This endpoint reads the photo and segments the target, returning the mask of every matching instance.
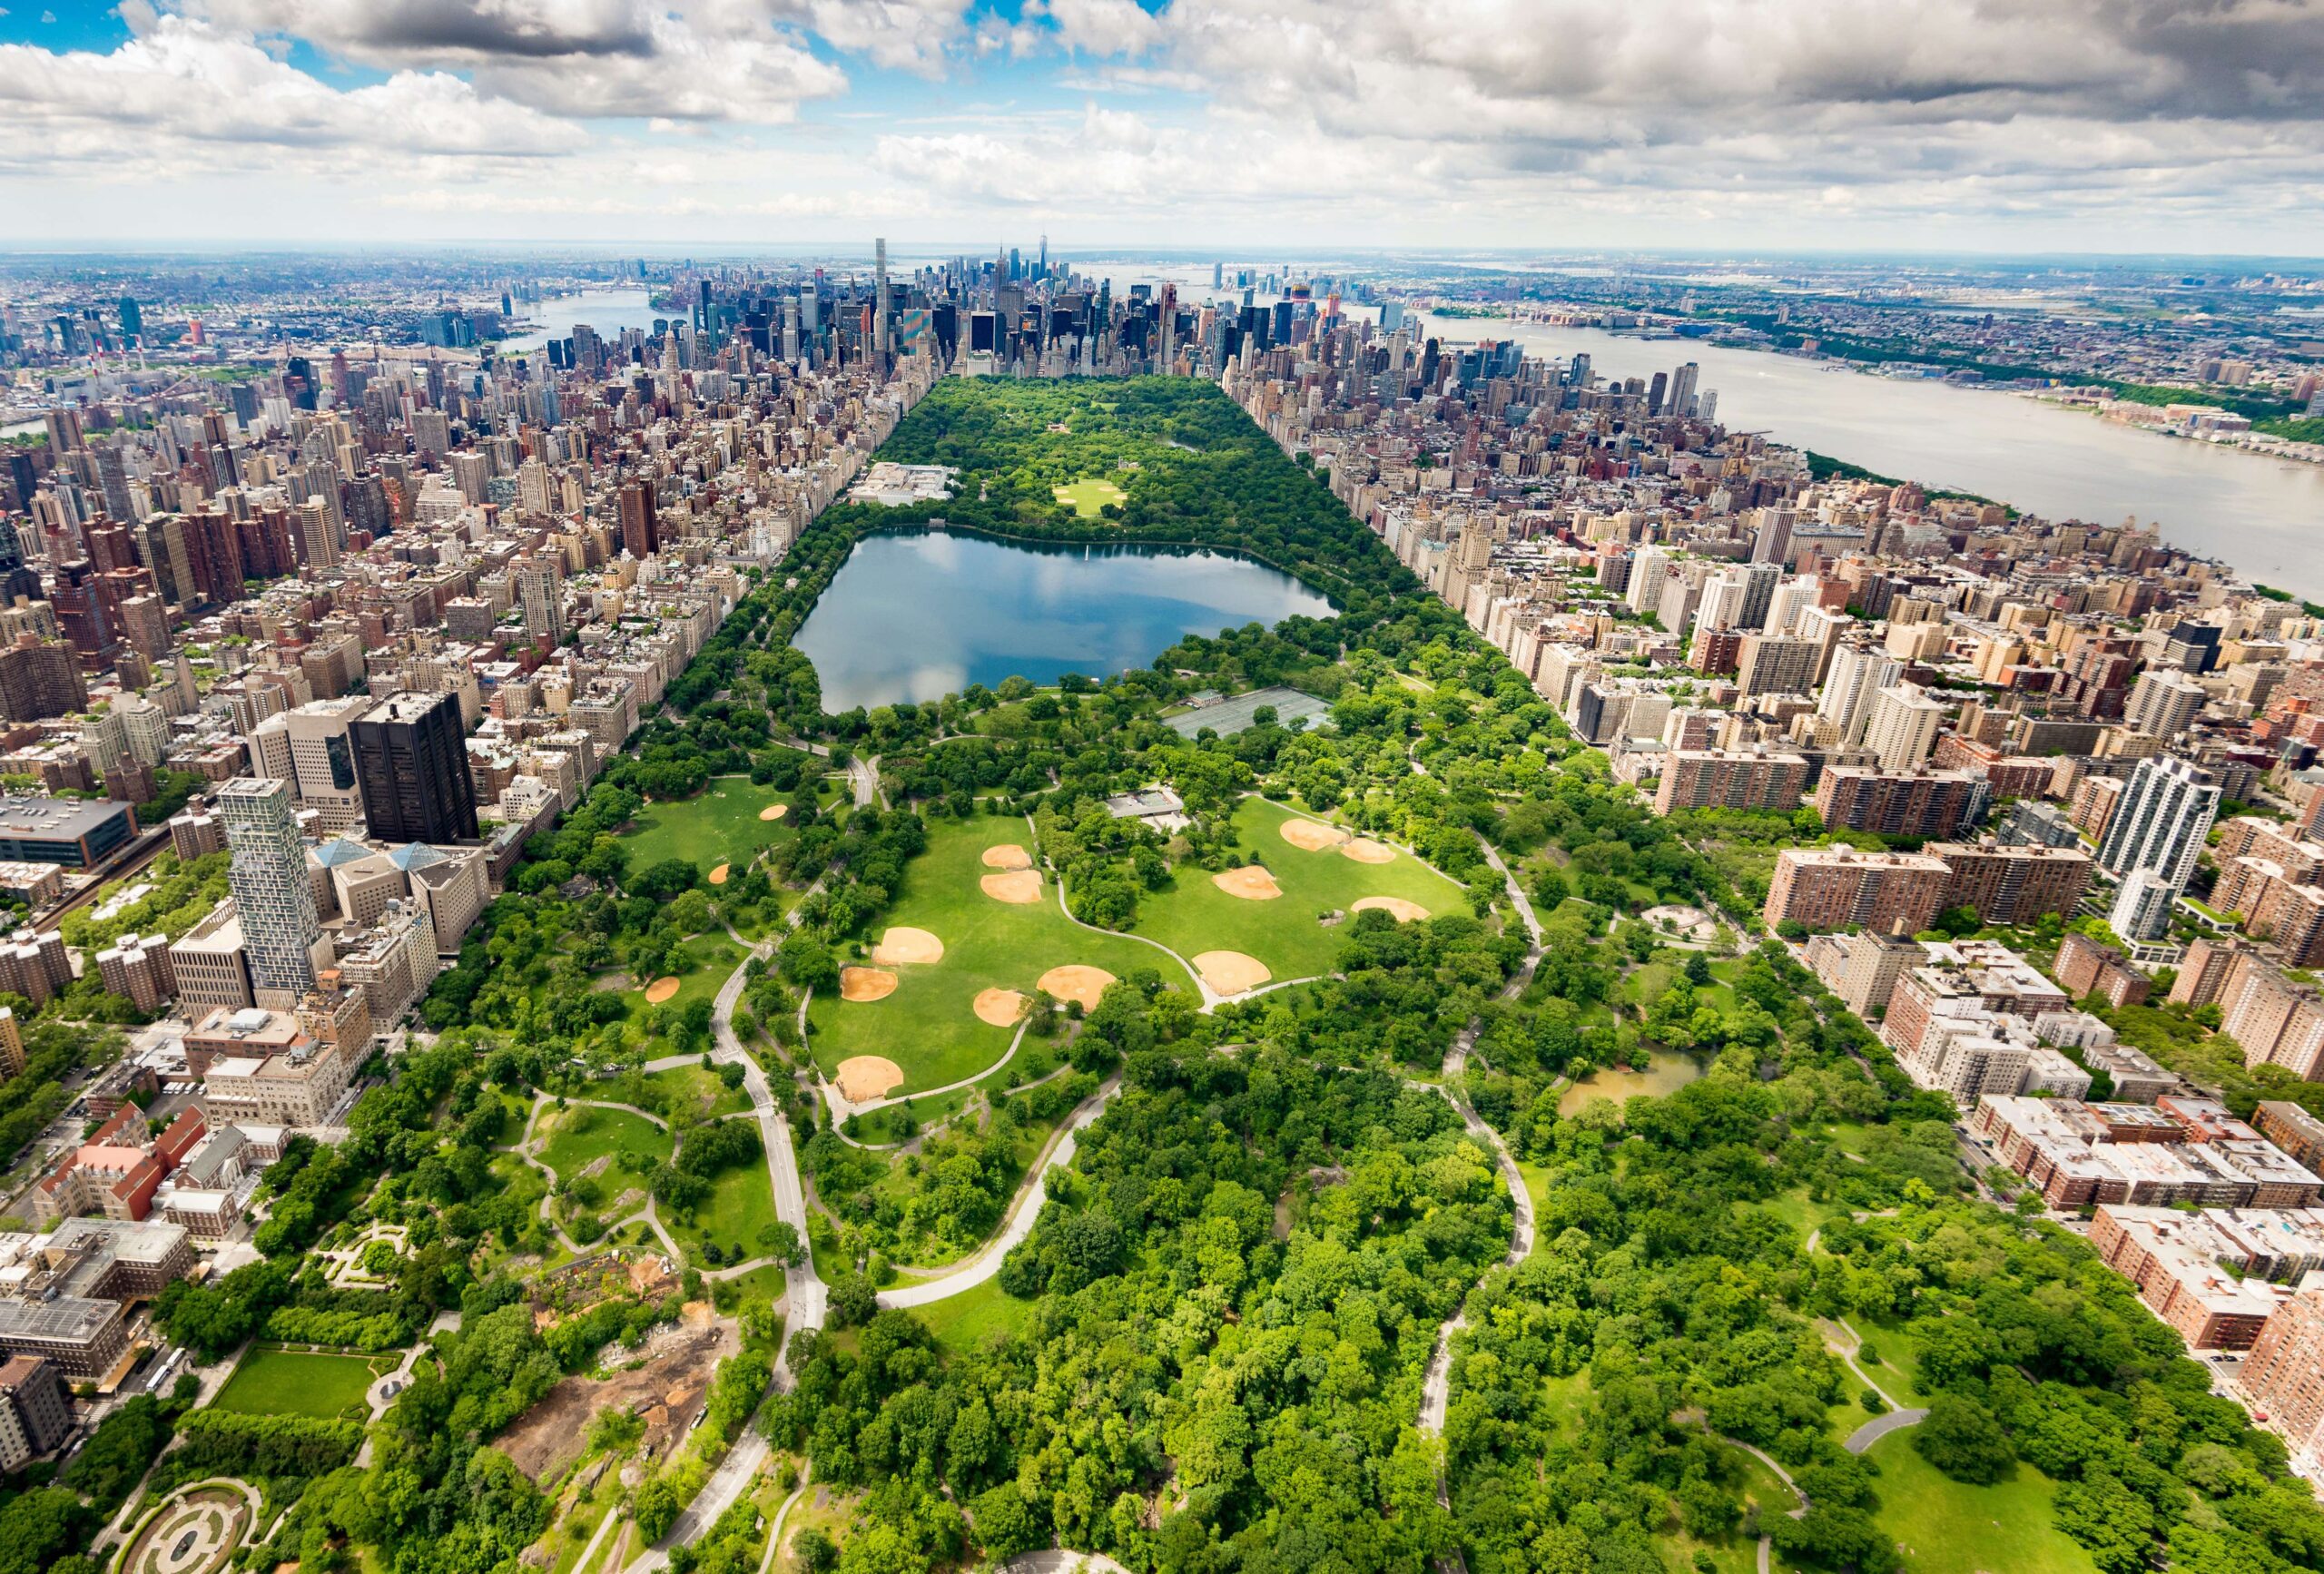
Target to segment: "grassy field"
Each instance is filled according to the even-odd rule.
[[[646,804],[622,834],[633,872],[673,858],[694,863],[705,877],[721,863],[732,863],[738,874],[756,853],[794,834],[787,820],[762,821],[761,811],[793,796],[773,787],[753,785],[745,776],[714,777],[703,792],[687,800]]]
[[[1000,1290],[997,1280],[991,1280],[913,1313],[930,1328],[939,1344],[950,1354],[970,1354],[984,1347],[989,1341],[1002,1334],[1021,1334],[1031,1323],[1035,1303],[1009,1296]]]
[[[1057,501],[1073,507],[1080,517],[1099,517],[1103,507],[1108,503],[1118,507],[1127,502],[1127,494],[1113,482],[1096,478],[1086,478],[1053,488]]]
[[[1044,901],[1036,905],[1004,904],[983,894],[981,853],[989,847],[1011,843],[1030,848],[1031,832],[1020,819],[982,816],[967,821],[931,820],[928,850],[908,866],[899,897],[881,926],[923,928],[941,939],[946,954],[938,964],[899,967],[895,991],[875,1003],[843,1003],[833,991],[818,990],[809,1010],[814,1059],[827,1075],[851,1056],[879,1055],[892,1059],[904,1073],[901,1093],[943,1086],[990,1068],[1006,1054],[1015,1029],[984,1024],[973,1015],[973,1000],[987,987],[1029,991],[1046,970],[1062,964],[1087,964],[1125,978],[1134,968],[1158,967],[1171,981],[1192,988],[1183,971],[1148,946],[1079,929],[1057,908],[1054,885],[1044,884]]]
[[[688,1215],[675,1215],[665,1204],[660,1212],[665,1227],[684,1246],[714,1242],[729,1261],[735,1260],[735,1247],[744,1259],[761,1254],[756,1232],[777,1218],[768,1172],[763,1158],[720,1171],[714,1180],[711,1198],[697,1213]]]
[[[1399,850],[1389,864],[1362,864],[1334,850],[1306,852],[1283,839],[1281,826],[1296,817],[1292,811],[1259,798],[1246,798],[1236,810],[1236,821],[1244,854],[1256,853],[1284,893],[1275,900],[1251,900],[1229,895],[1215,885],[1209,873],[1188,865],[1177,870],[1172,889],[1145,898],[1136,930],[1188,957],[1214,949],[1240,951],[1265,963],[1276,981],[1329,972],[1344,943],[1344,925],[1325,927],[1320,916],[1333,910],[1351,913],[1354,901],[1367,896],[1398,897],[1416,903],[1433,915],[1468,911],[1468,894],[1461,886]]]
[[[544,1110],[538,1130],[549,1134],[537,1156],[563,1179],[576,1178],[596,1159],[611,1156],[614,1160],[600,1176],[610,1196],[629,1182],[643,1185],[655,1165],[667,1159],[675,1149],[670,1135],[640,1117],[623,1111],[576,1105],[562,1112]],[[624,1166],[618,1156],[625,1150],[639,1157],[643,1167]]]
[[[745,959],[746,951],[720,930],[689,938],[681,948],[689,964],[677,973],[681,986],[674,998],[664,1004],[679,1010],[695,999],[712,1002],[735,968]],[[643,991],[652,979],[637,979],[637,987],[625,992],[624,997],[630,1022],[643,1023],[651,1008]],[[647,1058],[657,1058],[665,1051],[657,1048],[651,1050]]]
[[[742,1087],[727,1088],[715,1074],[694,1066],[671,1067],[644,1076],[644,1082],[662,1092],[667,1101],[665,1106],[678,1123],[748,1110],[752,1107],[747,1090]]]
[[[1698,1540],[1675,1525],[1664,1537],[1664,1544],[1675,1556],[1672,1566],[1690,1569],[1698,1553],[1707,1555],[1718,1574],[1757,1574],[1758,1541],[1738,1531],[1709,1540]],[[1747,1504],[1758,1505],[1763,1524],[1796,1507],[1799,1500],[1767,1466],[1741,1449],[1722,1450],[1739,1480],[1741,1496]],[[1798,1567],[1770,1549],[1770,1574],[1790,1574]]]
[[[1909,1429],[1883,1439],[1867,1456],[1881,1467],[1876,1489],[1883,1505],[1875,1522],[1897,1543],[1904,1568],[1918,1574],[1979,1574],[1987,1570],[2021,1574],[2095,1574],[2090,1553],[2053,1527],[2053,1482],[2028,1464],[2018,1462],[2012,1476],[1990,1487],[1965,1486],[1941,1474],[1912,1448]]]
[[[397,1367],[399,1356],[307,1353],[261,1345],[248,1353],[212,1402],[215,1408],[234,1412],[330,1419],[348,1414],[359,1418],[369,1414],[364,1397],[372,1382]]]

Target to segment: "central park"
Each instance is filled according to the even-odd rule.
[[[539,836],[420,1010],[431,1036],[357,1106],[341,1145],[297,1145],[268,1176],[258,1263],[162,1295],[156,1318],[204,1360],[250,1349],[218,1405],[153,1415],[191,1437],[143,1487],[140,1558],[453,1574],[507,1569],[888,1574],[1064,1549],[1143,1570],[1606,1571],[1895,1569],[2131,1574],[2159,1534],[2191,1569],[2258,1568],[2316,1521],[2280,1485],[2282,1461],[2074,1235],[1986,1199],[1955,1152],[1948,1100],[1913,1088],[1877,1038],[1778,947],[1731,927],[1744,902],[1679,820],[1655,820],[1511,666],[1214,387],[1147,379],[937,385],[880,455],[955,472],[950,498],[828,508],[744,599],[576,810]],[[885,652],[802,649],[862,552],[1000,554],[930,620],[974,632],[926,693]],[[1001,573],[1063,600],[1186,572],[1137,648],[1013,642],[979,587]],[[874,631],[911,659],[911,624]]]

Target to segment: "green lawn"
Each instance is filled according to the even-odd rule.
[[[763,821],[758,817],[764,807],[787,801],[793,794],[753,783],[746,776],[714,777],[703,792],[689,800],[647,803],[622,834],[632,872],[674,858],[694,863],[706,878],[720,863],[732,863],[737,875],[757,852],[794,834],[787,820]]]
[[[739,1246],[743,1259],[762,1254],[756,1232],[777,1218],[771,1183],[763,1158],[720,1171],[714,1180],[711,1198],[696,1214],[678,1215],[665,1204],[660,1210],[663,1224],[675,1240],[688,1247],[714,1242],[727,1261],[735,1260],[734,1250]]]
[[[1253,900],[1230,895],[1215,885],[1211,873],[1188,864],[1175,870],[1170,889],[1144,898],[1136,931],[1166,944],[1190,959],[1204,950],[1232,950],[1252,956],[1266,966],[1275,980],[1321,975],[1331,971],[1345,939],[1345,923],[1326,927],[1320,919],[1334,910],[1353,916],[1353,902],[1368,896],[1400,898],[1418,904],[1433,916],[1469,911],[1466,890],[1399,849],[1389,864],[1362,864],[1334,850],[1305,851],[1284,839],[1280,828],[1296,816],[1287,809],[1256,797],[1243,799],[1234,817],[1244,855],[1256,854],[1284,893],[1273,900]]]
[[[1085,518],[1099,516],[1104,505],[1110,504],[1118,507],[1127,502],[1127,494],[1112,481],[1095,478],[1085,478],[1066,486],[1055,487],[1053,490],[1057,501],[1073,507],[1078,516]]]
[[[1737,1531],[1710,1540],[1699,1540],[1674,1526],[1664,1540],[1675,1556],[1672,1566],[1689,1569],[1698,1551],[1708,1555],[1719,1574],[1757,1574],[1758,1541]],[[1742,1449],[1728,1448],[1721,1451],[1732,1470],[1743,1501],[1758,1507],[1763,1525],[1797,1506],[1797,1497],[1765,1465]],[[1770,1568],[1777,1574],[1789,1574],[1797,1567],[1771,1550]]]
[[[1875,1487],[1883,1504],[1875,1522],[1897,1543],[1904,1569],[1925,1574],[2093,1574],[2095,1565],[2087,1551],[2053,1527],[2053,1481],[2021,1461],[2010,1478],[1987,1488],[1954,1482],[1927,1463],[1912,1447],[1909,1428],[1883,1439],[1867,1454],[1882,1470]]]
[[[731,974],[749,954],[720,929],[687,939],[680,949],[686,961],[675,975],[680,979],[679,990],[665,1005],[676,1011],[696,999],[713,1003]],[[645,989],[655,980],[641,979],[623,995],[630,1022],[642,1024],[652,1008],[645,999]],[[667,1052],[666,1048],[653,1047],[646,1058],[656,1058]]]
[[[1842,1321],[1856,1332],[1861,1343],[1871,1347],[1880,1358],[1877,1363],[1864,1361],[1859,1354],[1858,1362],[1880,1387],[1902,1405],[1925,1405],[1932,1396],[1919,1382],[1917,1346],[1902,1322],[1892,1318],[1876,1319],[1860,1314]]]
[[[1036,905],[1011,905],[983,895],[983,850],[1005,843],[1030,847],[1031,832],[1020,819],[980,815],[969,820],[930,820],[928,850],[907,866],[901,892],[879,927],[916,927],[935,934],[946,948],[941,962],[898,968],[899,986],[883,999],[867,1003],[843,1002],[834,990],[818,990],[809,1010],[813,1058],[827,1075],[851,1056],[879,1055],[893,1060],[906,1076],[899,1093],[944,1086],[990,1067],[1007,1053],[1015,1028],[987,1025],[973,1015],[974,998],[988,987],[1029,991],[1047,969],[1063,964],[1089,964],[1124,979],[1136,968],[1158,968],[1169,980],[1192,989],[1182,969],[1150,947],[1078,928],[1057,908],[1054,885],[1044,883],[1045,900]]]
[[[331,1419],[346,1414],[359,1419],[369,1414],[364,1394],[375,1379],[395,1369],[399,1356],[308,1353],[260,1344],[246,1354],[228,1382],[212,1402],[212,1407],[233,1412]]]
[[[664,1094],[665,1107],[679,1124],[750,1109],[750,1097],[744,1087],[727,1088],[716,1075],[695,1065],[668,1068],[643,1076],[643,1082]]]
[[[549,1136],[537,1156],[563,1179],[572,1180],[600,1157],[613,1156],[613,1162],[599,1175],[609,1198],[629,1183],[643,1185],[655,1166],[669,1158],[675,1147],[670,1134],[638,1116],[624,1111],[576,1104],[564,1111],[544,1110],[537,1130]],[[624,1166],[618,1156],[626,1150],[640,1160],[640,1166]]]
[[[940,1096],[915,1099],[908,1112],[901,1106],[888,1107],[857,1117],[858,1126],[850,1134],[858,1142],[875,1146],[905,1141],[904,1122],[907,1117],[915,1122],[922,1134],[959,1111],[971,1096],[972,1088],[960,1088]],[[1029,1036],[1028,1046],[1035,1042]]]
[[[768,1264],[753,1270],[732,1280],[711,1282],[714,1303],[722,1313],[736,1313],[746,1302],[768,1306],[783,1298],[786,1292],[786,1271],[779,1265]],[[748,1248],[754,1254],[758,1249],[753,1242]]]
[[[1021,1334],[1031,1323],[1035,1303],[1006,1295],[995,1278],[960,1294],[914,1311],[913,1314],[929,1327],[940,1345],[950,1354],[970,1354],[984,1347],[991,1339],[1003,1334]]]

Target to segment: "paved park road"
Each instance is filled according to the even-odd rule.
[[[1078,1132],[1093,1121],[1120,1087],[1120,1077],[1117,1073],[1078,1107],[1052,1141],[1048,1152],[1036,1162],[1031,1181],[1019,1191],[1016,1205],[998,1236],[952,1271],[879,1294],[878,1303],[884,1308],[908,1308],[929,1304],[962,1293],[996,1276],[1009,1251],[1029,1236],[1046,1202],[1046,1176],[1051,1168],[1070,1166],[1075,1156]]]
[[[744,1085],[758,1120],[778,1217],[793,1226],[802,1247],[802,1261],[786,1271],[786,1316],[783,1344],[773,1369],[770,1392],[787,1392],[793,1380],[787,1362],[789,1340],[799,1332],[822,1327],[828,1295],[804,1247],[809,1233],[804,1196],[788,1121],[775,1106],[763,1071],[733,1031],[733,1014],[747,980],[746,963],[738,965],[717,995],[714,1009],[714,1060],[738,1062],[744,1069]],[[746,1426],[692,1503],[678,1517],[666,1535],[628,1564],[625,1574],[650,1574],[667,1566],[670,1547],[695,1542],[743,1494],[769,1455],[768,1441],[755,1426]],[[767,955],[771,946],[753,948],[753,955]]]

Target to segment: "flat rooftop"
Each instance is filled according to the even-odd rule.
[[[0,836],[77,840],[127,812],[127,805],[120,802],[30,797],[7,797],[0,800]]]

